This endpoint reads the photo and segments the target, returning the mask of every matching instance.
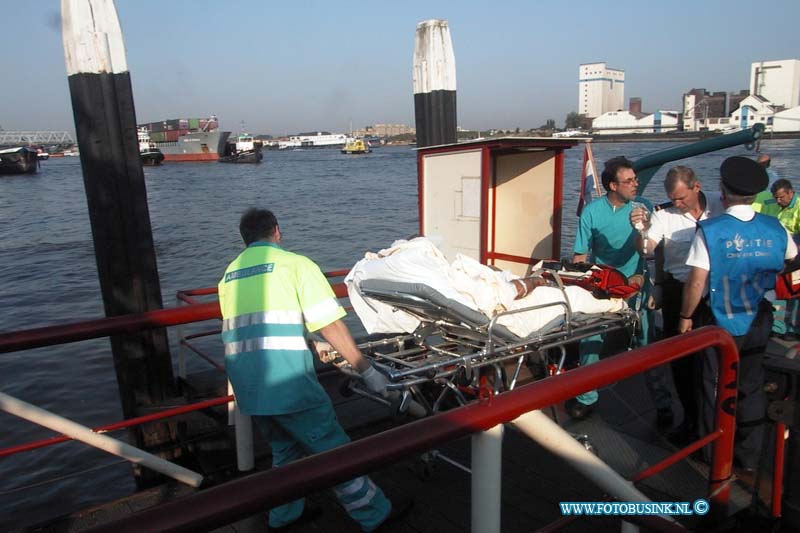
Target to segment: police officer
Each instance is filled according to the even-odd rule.
[[[684,289],[679,326],[680,333],[692,330],[692,316],[707,290],[714,323],[727,330],[734,338],[740,354],[738,387],[737,428],[734,457],[740,472],[751,476],[757,467],[764,436],[764,421],[766,413],[766,396],[763,389],[764,375],[762,360],[773,322],[772,310],[763,293],[774,286],[775,275],[783,269],[785,260],[793,259],[798,250],[787,231],[775,218],[755,213],[751,205],[757,193],[767,187],[768,177],[764,167],[749,158],[731,156],[721,164],[721,196],[725,214],[698,222],[698,229],[686,263],[692,267]],[[701,411],[701,433],[709,433],[714,422],[716,385],[718,361],[716,356],[707,353],[703,361]]]
[[[317,380],[312,357],[304,333],[318,331],[360,374],[368,388],[379,395],[386,392],[387,379],[363,358],[342,318],[346,314],[318,266],[306,257],[286,251],[281,246],[281,233],[275,216],[268,210],[251,208],[242,215],[239,229],[247,248],[230,264],[218,286],[223,321],[222,338],[225,348],[225,367],[241,412],[250,415],[271,446],[274,467],[345,444],[350,440],[337,421],[330,399]],[[344,510],[368,532],[396,519],[410,507],[410,500],[393,506],[380,489],[365,475],[333,488]],[[302,498],[270,510],[269,528],[279,529],[316,518],[320,510],[309,509]]]

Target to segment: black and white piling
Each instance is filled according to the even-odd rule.
[[[413,69],[413,80],[417,147],[432,146],[457,142],[456,85],[456,76],[455,61],[448,23],[444,20],[429,20],[418,23],[416,32]]]
[[[62,34],[66,65],[100,283],[106,315],[110,317],[161,309],[162,302],[143,173],[139,154],[134,104],[122,33],[113,0],[62,0]],[[136,334],[111,337],[112,348],[124,415],[128,418],[136,415],[140,406],[157,403],[173,395],[173,375],[165,329],[155,329]]]

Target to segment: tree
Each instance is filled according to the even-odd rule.
[[[565,129],[575,128],[579,128],[581,125],[581,117],[578,113],[573,111],[567,114],[565,121]]]

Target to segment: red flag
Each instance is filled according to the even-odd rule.
[[[598,179],[590,143],[585,143],[585,149],[582,167],[580,187],[580,194],[576,212],[576,216],[580,216],[585,205],[593,199],[592,191],[594,190],[596,196],[600,196],[600,191]]]

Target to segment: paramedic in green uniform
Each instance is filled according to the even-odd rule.
[[[652,213],[652,203],[637,195],[638,183],[632,162],[624,157],[616,157],[607,161],[601,174],[601,182],[608,194],[589,203],[581,213],[574,246],[573,262],[590,262],[615,268],[628,278],[643,273],[644,262],[635,245],[637,231],[631,227],[629,219],[632,208],[631,201],[642,202]],[[572,418],[581,419],[590,415],[598,398],[598,391],[592,390],[567,401],[565,405],[567,412]],[[671,405],[671,395],[662,375],[657,372],[649,372],[647,383],[658,409],[667,408]],[[580,341],[580,365],[587,365],[598,361],[604,349],[603,335],[595,335]],[[637,338],[640,345],[647,344],[649,327],[648,312],[641,306],[641,333]]]
[[[346,314],[318,266],[306,257],[284,250],[281,246],[281,233],[275,216],[268,210],[251,208],[241,216],[240,233],[247,247],[228,267],[218,287],[223,320],[222,337],[225,348],[225,366],[241,413],[250,415],[272,448],[274,467],[345,444],[349,439],[337,420],[330,399],[317,380],[312,355],[306,340],[306,332],[319,332],[360,374],[368,388],[377,394],[385,394],[387,381],[361,354],[342,318]],[[392,505],[381,490],[365,475],[334,487],[338,500],[351,517],[366,531],[372,531],[389,520]],[[269,528],[281,528],[309,519],[303,498],[270,510]]]
[[[788,230],[796,244],[800,241],[800,202],[797,195],[793,189],[791,182],[785,179],[777,179],[769,188],[770,197],[762,201],[761,205],[757,207],[754,201],[754,210],[762,214],[775,217]],[[789,341],[796,341],[800,336],[800,306],[797,299],[790,299],[785,302],[785,309],[784,318],[785,328],[782,338]]]

